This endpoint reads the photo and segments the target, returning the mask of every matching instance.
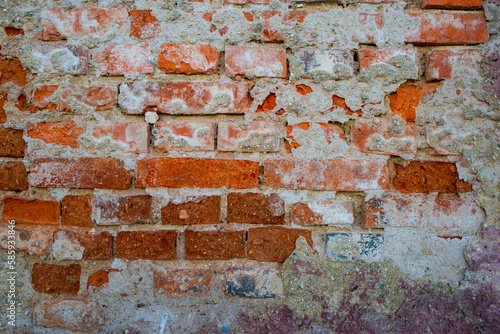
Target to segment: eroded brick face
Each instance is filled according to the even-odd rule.
[[[218,224],[220,221],[220,214],[221,200],[220,196],[198,196],[196,197],[175,199],[161,210],[161,218],[163,224],[182,225],[211,224]]]
[[[17,191],[28,190],[28,185],[27,178],[28,176],[25,165],[21,162],[6,162],[4,163],[0,163],[0,189],[3,191],[11,191],[9,190]]]
[[[138,224],[151,223],[153,220],[152,201],[152,197],[148,195],[115,196],[103,196],[97,196],[95,205],[96,209],[96,221],[98,225],[110,225],[133,224]]]
[[[165,294],[171,297],[186,297],[190,296],[197,297],[205,296],[209,293],[213,274],[214,273],[210,270],[178,269],[180,270],[169,270],[163,271],[159,270],[155,270],[153,274],[155,291],[158,294]]]
[[[19,130],[4,128],[0,129],[0,156],[5,157],[12,157],[19,158],[24,157],[25,150],[26,146],[23,137],[23,132]]]
[[[116,246],[117,252],[116,256],[119,258],[123,258],[131,260],[143,259],[150,260],[171,260],[176,258],[177,235],[177,231],[173,231],[161,230],[162,231],[146,232],[137,231],[133,232],[119,232],[117,236],[117,241]]]
[[[68,195],[63,197],[61,201],[61,225],[84,227],[93,227],[93,224],[91,216],[92,212],[91,200],[91,196],[87,195]]]
[[[229,223],[242,223],[265,224],[283,224],[284,222],[285,209],[284,202],[278,194],[274,194],[266,195],[258,193],[229,193],[227,199],[227,218]]]
[[[219,55],[216,48],[209,45],[193,45],[177,43],[166,43],[161,46],[162,53],[158,56],[158,63],[161,70],[167,73],[194,74],[217,74]]]
[[[227,260],[237,258],[245,258],[245,231],[202,231],[186,230],[184,234],[185,240],[185,250],[187,259]]]
[[[76,294],[80,288],[80,281],[81,269],[80,265],[73,264],[71,265],[62,265],[43,263],[35,263],[33,267],[33,271],[31,283],[35,291],[46,294]]]

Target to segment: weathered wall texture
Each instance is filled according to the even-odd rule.
[[[16,267],[16,328],[7,325],[8,265],[0,275],[2,314],[0,331],[11,333],[347,333],[500,333],[500,0],[361,0],[306,2],[254,0],[63,0],[59,1],[5,0],[0,1],[0,115],[1,265],[8,261],[9,221],[15,221]]]

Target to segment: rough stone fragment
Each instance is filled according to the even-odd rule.
[[[181,188],[185,187],[192,188],[216,188],[223,187],[240,189],[249,188],[255,188],[258,186],[259,162],[241,160],[205,159],[185,158],[146,158],[137,162],[137,187],[166,187]]]
[[[216,196],[201,196],[176,199],[168,203],[168,205],[161,210],[162,224],[183,225],[208,224],[220,224],[220,216],[221,198],[217,194]]]
[[[275,193],[267,195],[259,193],[230,193],[227,197],[227,219],[229,223],[274,224],[284,224],[285,206],[284,202],[279,195]]]
[[[34,161],[30,168],[29,181],[31,185],[38,187],[55,187],[78,188],[125,189],[129,187],[132,178],[125,169],[123,161],[109,158],[39,158]]]
[[[283,284],[277,270],[273,269],[264,269],[246,268],[232,267],[225,270],[226,288],[227,293],[232,296],[250,298],[275,298],[283,295]]]
[[[383,234],[357,233],[328,233],[326,237],[326,254],[329,260],[336,262],[380,262],[383,258],[383,248],[384,238]]]
[[[352,202],[346,201],[307,201],[293,204],[291,214],[291,221],[293,224],[304,225],[327,225],[348,227],[353,224],[354,220]]]
[[[281,139],[279,125],[279,123],[267,121],[245,122],[235,122],[230,121],[226,122],[219,122],[218,127],[218,132],[217,151],[260,152],[269,152],[278,151]]]
[[[127,82],[120,85],[119,104],[123,113],[128,114],[142,114],[148,111],[153,111],[158,113],[173,114],[177,115],[182,114],[243,114],[249,109],[248,88],[247,83],[196,82],[160,82],[142,81],[140,82]]]

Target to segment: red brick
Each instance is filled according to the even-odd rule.
[[[353,224],[354,219],[352,202],[346,201],[307,201],[305,202],[296,203],[292,205],[291,218],[291,223],[299,225],[322,225],[345,226],[349,226]]]
[[[259,163],[257,162],[242,160],[206,159],[186,158],[146,158],[137,162],[137,187],[164,187],[181,188],[185,187],[192,188],[218,188],[222,187],[242,189],[247,188],[254,188],[258,187]]]
[[[271,224],[284,224],[285,209],[285,205],[283,200],[278,194],[274,193],[267,195],[259,193],[230,193],[227,197],[227,219],[229,223]]]
[[[310,246],[313,247],[311,236],[311,231],[303,229],[298,229],[279,227],[265,227],[261,228],[250,228],[248,231],[248,259],[265,262],[278,262],[283,263],[295,249],[296,240],[301,236],[305,238]]]
[[[279,151],[279,148],[281,139],[279,123],[270,121],[241,122],[231,121],[219,122],[218,133],[217,150],[220,151],[257,152],[274,152]]]
[[[33,307],[33,325],[41,327],[54,328],[58,331],[64,330],[68,330],[72,332],[102,332],[106,323],[105,314],[98,303],[89,300],[79,299],[67,299],[67,297],[37,301]]]
[[[71,37],[87,37],[89,34],[97,37],[104,37],[118,26],[118,35],[125,35],[127,28],[125,24],[128,18],[128,10],[125,8],[112,8],[104,9],[89,7],[78,7],[65,12],[62,7],[50,7],[43,10],[41,17],[42,30],[36,36],[42,40],[59,40]]]
[[[155,270],[153,273],[154,286],[156,295],[165,294],[172,298],[183,297],[200,297],[208,295],[211,285],[213,274],[213,270],[181,269],[164,270]]]
[[[285,48],[266,47],[258,46],[226,46],[225,51],[225,66],[227,75],[233,77],[237,75],[243,75],[247,77],[271,77],[286,78],[287,74],[287,67],[286,52]]]
[[[54,235],[54,242],[52,248],[52,255],[57,261],[68,260],[103,260],[111,258],[113,254],[113,236],[108,232],[104,232],[97,234],[93,233],[91,229],[86,233],[80,233],[61,230],[63,231],[57,231]]]
[[[91,196],[87,195],[67,195],[62,198],[61,203],[61,224],[65,226],[87,227],[92,228],[93,224],[91,217],[92,211],[91,200]]]
[[[130,10],[130,37],[134,37],[147,39],[156,37],[161,31],[160,23],[156,17],[151,14],[153,10]]]
[[[72,110],[66,101],[74,99],[83,104],[87,107],[98,111],[110,109],[117,105],[117,86],[111,85],[82,85],[72,84],[67,86],[49,85],[36,85],[33,90],[33,94],[31,100],[30,111],[38,111],[42,110],[67,112]]]
[[[406,123],[400,116],[395,116],[389,121],[378,119],[358,119],[353,125],[351,129],[351,139],[359,148],[361,152],[376,154],[400,156],[407,156],[414,157],[417,151],[417,133],[416,126],[412,123]]]
[[[119,148],[116,150],[126,153],[147,153],[148,151],[149,137],[148,139],[149,125],[145,122],[129,122],[125,123],[98,123],[93,125],[92,136],[100,140],[107,138],[111,140],[111,145],[116,144]]]
[[[59,224],[59,202],[35,199],[28,199],[7,197],[4,198],[3,215],[3,222],[6,223],[10,220],[15,220],[17,224],[31,224],[54,225]]]
[[[31,185],[38,187],[50,187],[81,188],[90,189],[94,188],[105,189],[127,189],[130,185],[132,178],[124,167],[123,161],[110,158],[39,158],[34,160],[30,168],[29,180]]]
[[[102,269],[92,274],[88,277],[87,284],[87,288],[88,290],[91,286],[95,288],[100,287],[105,284],[109,283],[109,273],[113,272],[117,272],[120,270],[116,269]]]
[[[333,160],[273,159],[269,159],[264,162],[264,180],[270,188],[304,189],[311,190],[357,191],[384,189],[388,187],[389,173],[387,165],[384,163],[373,161],[349,160]]]
[[[37,123],[28,125],[27,134],[28,137],[41,140],[47,143],[69,146],[76,149],[79,145],[77,138],[81,136],[85,131],[84,127],[71,122],[44,123]]]
[[[426,9],[481,9],[483,1],[484,0],[428,0],[422,0],[421,4],[421,8]]]
[[[166,153],[170,151],[180,151],[184,152],[189,151],[213,151],[215,144],[215,127],[213,122],[166,122],[160,121],[155,123],[154,128],[158,132],[152,131],[155,137],[154,144],[155,151]]]
[[[16,59],[10,60],[0,60],[0,87],[8,83],[11,83],[20,87],[24,87],[26,83],[26,75],[22,63]]]
[[[210,45],[197,44],[195,45],[180,43],[166,43],[161,46],[161,53],[158,57],[158,61],[159,69],[167,73],[188,74],[217,74],[219,54],[216,48]]]
[[[283,40],[282,32],[284,27],[289,27],[295,24],[303,23],[305,19],[309,14],[311,12],[300,10],[293,10],[291,11],[266,11],[262,12],[261,19],[262,24],[261,39],[262,41],[273,42],[282,42]]]
[[[393,57],[406,55],[410,57],[413,62],[418,70],[418,63],[419,65],[418,53],[417,49],[412,47],[407,48],[387,48],[378,50],[367,49],[359,50],[358,53],[360,69],[361,72],[365,71],[370,65],[379,64],[390,64]]]
[[[153,73],[153,66],[146,60],[151,56],[149,44],[122,44],[120,45],[108,45],[106,49],[102,52],[93,54],[92,60],[99,64],[99,71],[104,75],[123,75],[128,74]]]
[[[25,34],[23,29],[19,29],[14,27],[4,27],[5,34],[10,37],[17,36],[24,36]]]
[[[113,244],[114,238],[109,232],[105,231],[98,234],[82,234],[78,235],[78,239],[80,244],[85,248],[83,254],[83,260],[103,260],[110,259],[113,255]]]
[[[7,95],[3,94],[0,94],[0,123],[5,123],[7,120],[7,116],[5,112],[4,106],[5,104],[8,100]]]
[[[28,175],[26,171],[25,165],[21,162],[4,162],[0,164],[0,191],[20,191],[28,189],[28,185],[27,181]]]
[[[32,51],[30,55],[37,61],[32,64],[33,72],[37,73],[52,74],[57,74],[62,75],[66,74],[75,75],[87,75],[89,68],[89,52],[88,48],[80,45],[54,44],[42,43],[44,44],[33,44],[31,50]],[[54,58],[63,60],[60,62],[53,62]]]
[[[392,182],[395,189],[401,192],[419,192],[423,193],[436,192],[454,192],[467,191],[469,187],[465,184],[459,180],[458,172],[455,164],[446,162],[424,161],[412,161],[405,165],[395,164],[395,176]]]
[[[272,2],[272,0],[224,0],[225,3],[232,4],[263,4]]]
[[[248,85],[245,83],[236,84],[232,83],[210,82],[145,82],[134,82],[124,83],[120,85],[119,103],[123,113],[128,114],[142,114],[148,111],[175,115],[186,114],[243,114],[249,109],[248,89]]]
[[[9,157],[20,158],[24,157],[25,153],[26,146],[25,142],[23,138],[23,131],[14,129],[0,127],[0,157]]]
[[[216,196],[201,196],[175,199],[167,204],[161,211],[162,224],[184,225],[207,224],[220,224],[220,216],[221,198],[217,194]]]
[[[340,126],[332,125],[324,123],[298,123],[293,125],[286,127],[286,131],[287,135],[285,143],[285,147],[287,151],[291,152],[293,148],[297,148],[301,146],[294,138],[291,133],[295,130],[299,130],[308,131],[312,124],[316,124],[320,126],[324,134],[324,137],[329,146],[335,138],[339,138],[345,140],[344,131]]]
[[[424,45],[441,44],[476,44],[486,42],[489,38],[489,34],[486,28],[486,21],[484,13],[479,12],[475,13],[410,13],[406,15],[415,20],[418,24],[417,30],[406,34],[404,38],[405,42]]]
[[[480,74],[481,62],[482,58],[481,55],[481,51],[477,49],[464,49],[462,50],[435,50],[431,51],[426,54],[426,70],[425,75],[426,81],[430,81],[441,80],[447,78],[455,79],[455,70],[461,67],[464,67]]]
[[[245,257],[245,231],[198,231],[186,230],[184,235],[185,237],[185,249],[186,259],[193,260],[226,260]]]
[[[49,294],[59,293],[77,294],[80,287],[80,279],[81,269],[80,265],[73,264],[71,265],[62,265],[43,263],[35,263],[33,267],[32,276],[32,280],[31,282],[34,290],[40,293]]]
[[[129,260],[145,259],[148,260],[172,260],[176,258],[177,240],[177,231],[160,230],[162,231],[149,231],[145,232],[139,231],[130,231],[118,232],[117,239],[117,258],[125,258]]]
[[[266,113],[274,110],[276,106],[276,94],[274,93],[270,93],[264,100],[262,104],[257,106],[256,113],[262,112]],[[280,115],[284,113],[284,112],[283,108],[275,112],[278,115]]]
[[[393,114],[401,116],[405,121],[410,122],[415,122],[416,117],[416,113],[415,111],[419,104],[422,97],[428,94],[434,93],[439,86],[437,85],[428,85],[420,87],[416,86],[400,86],[395,93],[389,94],[390,106]]]
[[[122,196],[114,195],[101,195],[96,197],[95,206],[95,213],[96,223],[99,225],[110,225],[133,224],[153,223],[153,218],[152,204],[153,198],[149,195],[126,195]]]
[[[301,84],[295,86],[297,92],[302,95],[306,95],[313,92],[312,88],[309,87],[309,86]]]
[[[16,251],[24,251],[29,254],[42,255],[48,253],[53,240],[54,228],[45,228],[43,229],[38,227],[36,229],[20,228],[15,227],[15,247]],[[0,225],[0,248],[5,249],[9,249],[9,231],[13,231],[6,225]]]

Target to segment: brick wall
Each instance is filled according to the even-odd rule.
[[[401,281],[455,284],[462,281],[470,264],[463,252],[477,239],[483,225],[498,225],[498,61],[496,13],[500,13],[498,0],[483,6],[483,1],[405,0],[300,2],[255,0],[137,1],[27,1],[13,8],[6,4],[1,17],[0,138],[1,248],[8,249],[9,221],[15,220],[19,278],[22,284],[18,321],[43,333],[57,330],[120,333],[241,331],[251,333],[294,333],[309,327],[252,327],[238,316],[262,303],[291,303],[295,288],[319,290],[323,283],[309,279],[326,275],[326,268],[366,269],[389,265]],[[299,282],[293,285],[285,270],[290,265]],[[202,315],[190,313],[188,306],[202,304]],[[308,266],[300,267],[302,255],[308,253]],[[307,295],[297,308],[310,308]],[[337,305],[333,296],[325,305]],[[343,283],[352,293],[358,288]],[[354,327],[343,332],[359,332]]]

